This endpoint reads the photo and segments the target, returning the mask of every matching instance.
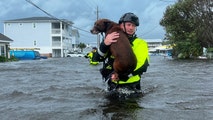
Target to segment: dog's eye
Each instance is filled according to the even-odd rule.
[[[95,24],[96,28],[97,27],[101,26],[99,24]]]

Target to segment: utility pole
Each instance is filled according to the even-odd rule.
[[[100,45],[100,36],[101,35],[97,34],[97,49]],[[99,18],[99,14],[98,5],[96,11],[97,21]]]

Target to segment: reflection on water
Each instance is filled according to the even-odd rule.
[[[138,103],[136,99],[128,99],[124,101],[115,101],[111,99],[103,106],[101,106],[103,110],[103,114],[104,118],[109,119],[119,120],[120,119],[136,119],[137,117],[136,111],[138,110],[142,110],[144,108],[142,107],[138,104]]]
[[[212,82],[213,61],[204,60],[168,60],[158,56],[151,56],[151,63],[147,72],[142,77],[141,85],[145,96],[136,98],[131,98],[124,100],[110,99],[105,96],[105,86],[102,81],[99,73],[99,69],[103,65],[93,66],[89,65],[89,62],[84,58],[58,58],[42,60],[10,62],[6,63],[0,63],[0,116],[2,120],[14,120],[18,119],[27,120],[66,120],[71,119],[75,120],[79,119],[84,120],[127,120],[131,119],[136,120],[181,120],[208,120],[213,119],[213,80]]]

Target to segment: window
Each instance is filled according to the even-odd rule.
[[[35,47],[37,45],[37,41],[35,39],[33,44],[34,44]]]
[[[5,56],[5,51],[4,46],[0,46],[0,56]]]
[[[36,23],[33,23],[33,28],[36,28]]]

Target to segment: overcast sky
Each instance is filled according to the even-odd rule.
[[[66,19],[75,23],[73,26],[83,29],[84,31],[79,30],[81,42],[86,43],[96,42],[96,36],[91,34],[89,32],[97,18],[97,7],[98,9],[98,14],[99,18],[106,18],[117,22],[122,15],[127,12],[132,12],[136,14],[139,18],[140,25],[137,29],[137,35],[142,38],[147,39],[163,39],[165,32],[162,26],[159,25],[159,22],[162,18],[165,10],[167,6],[174,4],[178,0],[30,0],[42,9],[57,18],[62,19]],[[3,22],[6,20],[16,19],[23,18],[32,17],[49,16],[25,0],[0,0],[0,5],[1,9],[0,14],[0,33],[3,33]]]

